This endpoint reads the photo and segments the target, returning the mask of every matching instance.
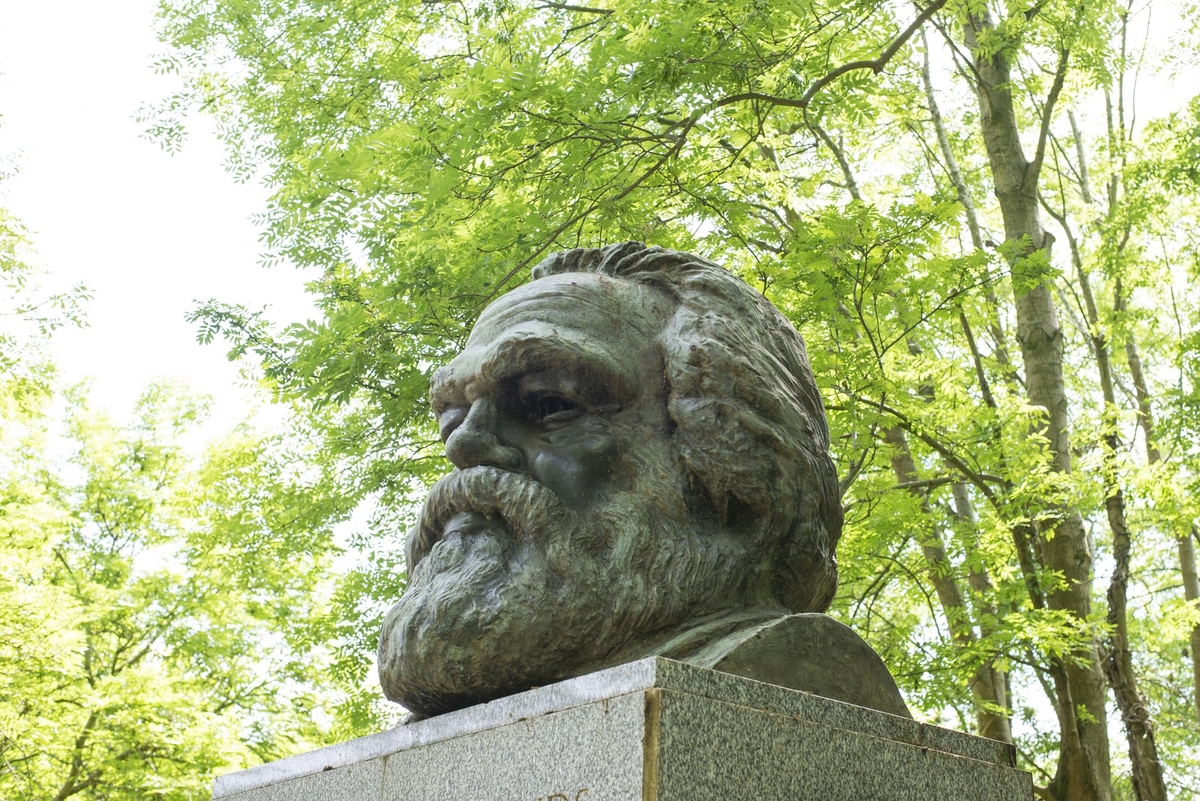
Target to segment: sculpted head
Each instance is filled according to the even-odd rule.
[[[408,590],[384,622],[379,655],[380,678],[387,696],[422,714],[435,714],[663,651],[666,644],[739,616],[825,611],[836,589],[835,547],[843,519],[825,417],[799,334],[771,304],[737,277],[698,256],[628,243],[554,254],[535,269],[533,281],[499,298],[482,313],[462,353],[433,376],[431,400],[454,471],[435,485],[407,544]]]

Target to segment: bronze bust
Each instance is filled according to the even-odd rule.
[[[727,270],[696,256],[630,242],[601,249],[578,249],[555,254],[535,268],[533,281],[497,299],[480,317],[463,352],[433,377],[430,399],[454,471],[435,485],[407,542],[408,589],[382,625],[378,667],[385,694],[421,716],[434,715],[646,656],[660,655],[905,716],[908,710],[880,658],[852,630],[824,615],[837,587],[835,548],[842,529],[842,513],[824,411],[799,333],[765,298]]]

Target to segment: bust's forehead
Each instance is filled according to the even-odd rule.
[[[626,280],[585,273],[571,273],[539,279],[503,295],[482,313],[462,352],[434,374],[431,381],[431,397],[434,407],[463,403],[507,378],[553,367],[572,370],[636,394],[647,376],[662,371],[654,366],[660,359],[657,338],[674,308],[673,300],[663,291]]]
[[[467,348],[496,340],[507,331],[533,325],[544,330],[566,329],[599,335],[619,332],[625,336],[649,339],[656,337],[673,307],[671,299],[663,291],[627,280],[589,273],[565,273],[532,281],[500,297],[482,313],[468,339]]]

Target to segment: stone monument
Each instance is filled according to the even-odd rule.
[[[217,779],[213,796],[231,801],[483,799],[566,801],[767,798],[1029,801],[1030,776],[1016,769],[1012,746],[915,723],[879,656],[851,630],[824,614],[835,592],[842,513],[824,411],[799,333],[768,301],[731,273],[697,256],[631,243],[556,253],[534,269],[534,281],[499,298],[482,313],[462,353],[433,376],[430,399],[453,471],[435,485],[406,544],[409,587],[383,623],[377,665],[385,695],[412,711],[404,724],[387,732]]]

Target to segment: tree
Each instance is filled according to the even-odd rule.
[[[1153,48],[1130,39],[1149,11],[1117,3],[936,3],[910,8],[872,2],[588,4],[551,3],[209,2],[163,4],[162,37],[173,46],[162,67],[183,72],[189,89],[152,115],[154,132],[178,144],[185,109],[198,104],[221,117],[235,171],[260,175],[276,189],[264,222],[270,257],[324,270],[314,288],[325,319],[276,331],[263,319],[214,301],[196,311],[203,337],[228,336],[235,354],[257,359],[283,397],[350,410],[328,433],[335,452],[359,466],[358,484],[401,517],[411,493],[436,474],[424,400],[428,373],[460,346],[475,315],[550,249],[634,239],[703,252],[757,284],[803,331],[829,409],[849,522],[841,549],[844,585],[833,610],[869,637],[924,715],[1016,742],[1045,799],[1161,798],[1189,793],[1200,727],[1179,714],[1175,673],[1197,662],[1188,640],[1195,628],[1192,362],[1196,293],[1179,275],[1193,268],[1196,184],[1186,115],[1143,132],[1125,112],[1136,73]],[[1130,762],[1113,770],[1108,694],[1116,700]],[[1055,718],[1041,720],[1031,694],[1042,693]],[[1113,566],[1107,588],[1096,588],[1097,565]],[[1180,558],[1163,574],[1163,545]]]
[[[81,292],[40,301],[12,219],[2,218],[0,263],[13,294],[0,343],[4,367],[0,387],[0,797],[16,799],[208,798],[212,776],[363,732],[360,681],[337,682],[339,614],[331,561],[338,551],[332,529],[354,505],[329,465],[295,429],[270,435],[239,427],[196,456],[184,445],[205,413],[205,403],[168,384],[147,389],[128,424],[121,425],[89,409],[84,389],[58,391],[45,348],[50,330],[76,316]]]
[[[181,443],[203,413],[203,404],[168,386],[155,386],[141,398],[130,426],[119,426],[88,409],[80,391],[69,396],[68,439],[74,450],[68,469],[57,469],[38,444],[48,421],[37,421],[14,446],[21,458],[5,466],[2,502],[4,644],[0,651],[0,789],[13,798],[206,798],[214,771],[232,770],[324,744],[337,713],[338,689],[326,674],[332,658],[323,640],[331,611],[332,524],[344,516],[347,503],[310,453],[301,473],[277,440],[240,429],[209,447],[201,460],[189,457]]]
[[[4,304],[0,309],[0,388],[4,401],[22,406],[47,393],[53,371],[46,348],[50,335],[63,325],[84,325],[82,306],[89,298],[88,290],[80,284],[65,292],[48,295],[41,290],[37,282],[39,271],[27,262],[30,246],[24,227],[7,209],[0,208],[0,285],[3,289]]]

